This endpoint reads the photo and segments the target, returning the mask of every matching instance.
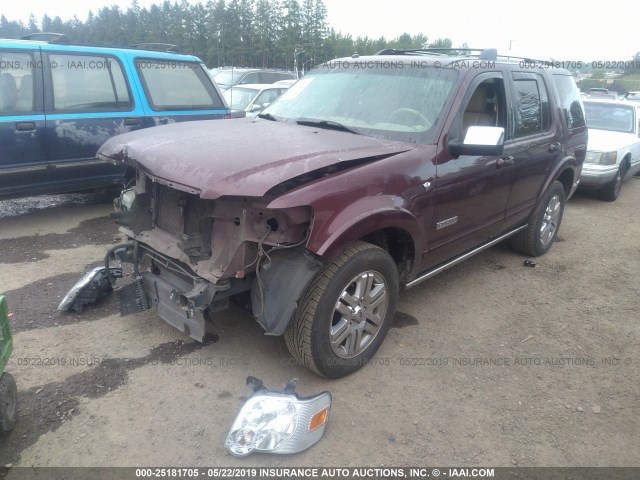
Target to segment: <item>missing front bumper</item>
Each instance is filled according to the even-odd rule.
[[[58,310],[65,311],[75,310],[80,313],[85,304],[94,303],[112,291],[116,291],[121,315],[130,315],[155,307],[159,316],[168,323],[181,331],[188,332],[193,339],[202,342],[205,336],[205,320],[211,313],[228,308],[230,296],[250,290],[251,279],[235,279],[219,284],[214,284],[188,271],[186,267],[140,243],[133,242],[114,247],[106,254],[104,267],[97,267],[83,276],[72,288],[59,305]],[[133,263],[135,281],[114,289],[115,279],[123,276],[122,268],[108,266],[114,258],[120,262]],[[140,271],[143,264],[146,271]]]

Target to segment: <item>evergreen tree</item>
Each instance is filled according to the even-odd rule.
[[[28,26],[0,15],[0,38],[15,38],[38,31],[64,33],[75,43],[121,46],[143,43],[169,43],[178,45],[180,51],[198,56],[210,67],[241,66],[294,69],[294,58],[299,70],[339,57],[347,57],[357,53],[361,55],[371,54],[386,48],[451,48],[451,39],[437,39],[429,44],[427,35],[405,33],[395,39],[360,37],[354,38],[348,33],[337,32],[327,25],[327,9],[323,0],[208,0],[204,3],[187,0],[164,0],[141,9],[139,0],[133,0],[125,12],[116,6],[100,8],[96,15],[90,10],[85,21],[75,18],[65,21],[58,17],[43,16],[40,28],[34,16],[30,16]]]

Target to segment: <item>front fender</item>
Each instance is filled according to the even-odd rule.
[[[406,232],[411,238],[414,245],[414,252],[422,251],[420,246],[424,233],[420,231],[419,223],[415,216],[405,209],[391,205],[379,196],[376,200],[377,205],[373,208],[371,204],[372,199],[348,205],[325,220],[314,224],[307,248],[320,256],[330,258],[336,255],[342,248],[346,244],[364,237],[370,233],[389,228],[395,228]],[[414,264],[418,259],[414,256]]]

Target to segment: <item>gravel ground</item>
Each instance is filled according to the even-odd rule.
[[[266,337],[248,313],[238,307],[217,315],[204,344],[198,344],[160,320],[153,311],[120,318],[114,298],[109,298],[79,314],[58,313],[55,309],[62,296],[85,270],[99,263],[106,249],[118,241],[118,232],[109,219],[110,204],[90,196],[61,196],[0,202],[0,290],[7,296],[15,338],[14,353],[7,368],[15,377],[19,388],[19,421],[13,433],[0,439],[0,465],[29,466],[194,466],[383,466],[447,465],[466,466],[638,466],[640,430],[640,368],[638,312],[640,293],[640,177],[627,180],[617,203],[604,203],[589,195],[578,194],[568,203],[557,244],[531,268],[523,265],[525,258],[501,244],[402,294],[394,326],[371,364],[342,380],[325,380],[294,364],[281,338]],[[282,387],[291,376],[301,379],[297,390],[304,395],[328,389],[334,395],[331,416],[324,440],[304,453],[291,456],[253,455],[243,460],[228,456],[222,447],[225,436],[249,390],[244,387],[246,375],[259,376],[269,387]]]

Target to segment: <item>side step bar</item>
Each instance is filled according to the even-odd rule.
[[[436,267],[421,274],[416,278],[410,282],[406,284],[406,288],[410,288],[417,285],[430,278],[452,267],[476,254],[489,248],[522,230],[528,227],[527,223],[490,241],[468,252],[461,255],[446,263]]]

